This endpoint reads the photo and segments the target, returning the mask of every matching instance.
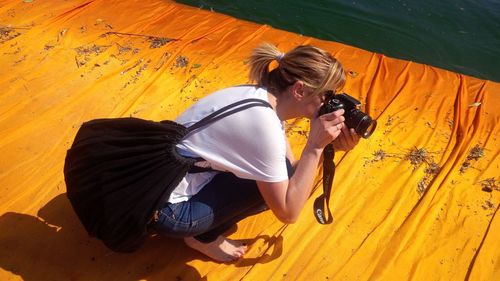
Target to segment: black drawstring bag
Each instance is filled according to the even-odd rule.
[[[257,106],[272,107],[266,102],[259,99],[246,99],[220,109],[188,128],[169,120],[157,122],[133,118],[97,119],[84,123],[79,130],[71,147],[67,153],[64,169],[68,197],[77,215],[89,234],[102,240],[107,247],[118,252],[131,252],[137,250],[144,242],[147,236],[147,226],[152,220],[155,211],[162,207],[173,190],[199,159],[184,157],[177,153],[175,146],[188,134],[208,124],[226,116],[250,107]]]

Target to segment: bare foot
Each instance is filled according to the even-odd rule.
[[[215,241],[208,243],[203,243],[197,240],[193,237],[184,238],[185,243],[190,247],[196,250],[217,261],[224,262],[231,262],[236,260],[242,257],[245,253],[248,247],[242,242],[229,239],[222,236],[219,236]]]

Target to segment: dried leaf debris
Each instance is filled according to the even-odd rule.
[[[471,165],[472,161],[477,161],[485,156],[484,149],[484,148],[479,145],[475,145],[469,152],[469,153],[466,158],[466,159],[462,164],[460,168],[460,173],[465,173],[468,168],[472,166]]]
[[[175,67],[179,68],[186,67],[189,63],[189,61],[187,57],[181,55],[176,57]]]
[[[21,33],[17,30],[18,28],[7,26],[0,26],[0,44],[1,44],[8,41],[13,39],[21,35]]]
[[[500,191],[500,187],[497,182],[497,180],[493,177],[485,179],[481,181],[480,182],[480,183],[482,187],[482,191],[484,191],[490,193],[493,191]]]
[[[149,35],[130,33],[117,32],[111,31],[113,32],[108,32],[101,35],[100,37],[106,37],[112,35],[122,36],[141,37],[143,38],[150,43],[150,48],[152,49],[161,47],[172,41],[177,41],[178,39],[163,37],[158,37]]]
[[[425,191],[426,191],[428,186],[435,176],[440,172],[441,168],[434,160],[430,152],[427,151],[427,149],[414,147],[405,154],[404,155],[399,153],[394,154],[390,154],[381,149],[378,150],[373,153],[373,158],[365,162],[368,163],[372,163],[384,160],[389,157],[402,159],[410,162],[413,167],[413,172],[422,165],[425,165],[424,174],[423,178],[418,182],[416,191],[422,196]]]
[[[416,148],[416,147],[412,149],[405,155],[405,160],[408,160],[414,166],[414,170],[419,167],[422,163],[428,163],[429,161],[429,156],[427,150],[424,148]]]
[[[76,54],[75,59],[77,67],[80,67],[84,65],[90,61],[92,57],[97,56],[107,50],[112,45],[105,45],[89,44],[91,45],[82,46],[75,48]]]

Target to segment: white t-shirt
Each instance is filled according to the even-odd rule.
[[[273,109],[256,105],[225,117],[195,131],[187,136],[177,147],[181,155],[192,157],[200,157],[206,160],[214,170],[230,172],[241,178],[269,182],[278,182],[288,179],[286,164],[286,136],[281,122]],[[201,99],[178,117],[175,121],[188,127],[194,124],[206,116],[225,106],[244,99],[254,98],[268,101],[267,90],[250,85],[246,85],[223,89]],[[199,173],[187,174],[170,195],[168,202],[175,203],[185,201],[198,192],[215,176],[217,172],[203,172]]]

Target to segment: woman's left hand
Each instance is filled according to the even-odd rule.
[[[355,131],[354,129],[349,129],[344,123],[343,126],[341,130],[341,134],[333,141],[333,146],[335,150],[348,151],[352,149],[359,143],[360,137]]]

